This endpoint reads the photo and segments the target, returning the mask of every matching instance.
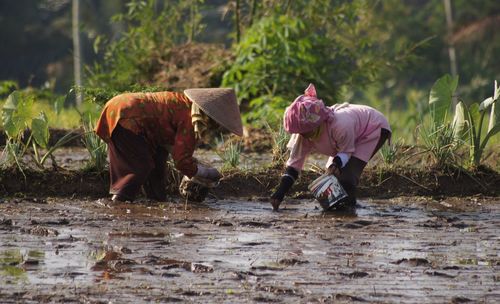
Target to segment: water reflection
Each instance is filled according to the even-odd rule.
[[[29,271],[37,268],[39,264],[43,263],[45,255],[44,251],[33,250],[11,249],[7,249],[9,250],[0,251],[0,273],[2,277],[2,281],[5,283],[29,282],[28,281],[27,271]]]

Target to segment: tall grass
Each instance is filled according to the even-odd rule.
[[[458,150],[464,143],[459,139],[455,135],[453,124],[449,123],[445,123],[441,125],[429,124],[420,126],[419,131],[420,138],[424,149],[423,153],[428,153],[431,157],[433,163],[440,168],[445,168],[447,167],[461,165],[460,157],[457,155]]]
[[[94,131],[95,123],[90,119],[86,120],[83,120],[83,125],[84,132],[82,136],[82,141],[89,154],[89,160],[85,168],[85,170],[100,172],[104,171],[107,163],[107,146],[97,135]]]
[[[224,140],[224,136],[221,136],[221,140],[219,144],[222,148],[216,152],[223,161],[223,165],[222,169],[238,168],[241,162],[241,158],[240,158],[242,150],[241,142],[232,138],[227,139],[229,140]]]
[[[402,156],[405,154],[403,150],[404,143],[404,139],[400,138],[398,138],[398,140],[394,142],[393,140],[391,143],[384,144],[379,151],[382,160],[385,165],[391,167],[397,164],[399,160],[401,160]]]
[[[282,123],[280,123],[277,132],[267,123],[266,124],[267,128],[271,136],[272,140],[272,160],[273,164],[277,165],[281,165],[285,163],[288,157],[288,151],[287,146],[290,136],[285,130]]]

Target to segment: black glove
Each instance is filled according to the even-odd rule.
[[[288,166],[286,169],[284,174],[281,178],[280,184],[279,185],[276,191],[272,194],[271,199],[275,200],[282,201],[285,195],[289,190],[292,186],[299,175],[298,171],[292,167]]]
[[[325,173],[327,174],[331,174],[337,177],[337,179],[340,175],[342,170],[342,162],[340,158],[341,157],[335,156],[331,165],[327,168]]]

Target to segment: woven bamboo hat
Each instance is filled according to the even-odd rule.
[[[219,124],[233,133],[239,136],[243,136],[243,130],[239,108],[237,101],[236,95],[234,90],[229,88],[194,88],[184,90],[184,94],[193,102],[201,108],[205,113]]]

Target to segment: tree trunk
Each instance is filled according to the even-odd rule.
[[[82,59],[81,54],[80,31],[80,0],[72,0],[72,25],[73,47],[74,73],[74,77],[75,85],[78,89],[76,91],[76,105],[80,106],[82,102],[82,94],[79,88],[82,87]]]
[[[443,0],[445,8],[446,18],[447,24],[448,40],[450,41],[450,39],[453,33],[453,26],[452,9],[450,0]],[[456,55],[455,48],[453,43],[454,42],[449,42],[448,50],[450,62],[450,68],[451,74],[453,77],[457,76],[458,72]],[[457,99],[458,98],[454,97],[452,98],[453,108],[455,108],[457,103]]]
[[[235,14],[235,18],[236,36],[236,42],[239,43],[240,41],[240,34],[241,36],[240,29],[240,0],[236,0]]]
[[[248,27],[251,27],[253,23],[256,14],[257,6],[257,0],[252,0],[251,12],[250,14],[249,23]]]

